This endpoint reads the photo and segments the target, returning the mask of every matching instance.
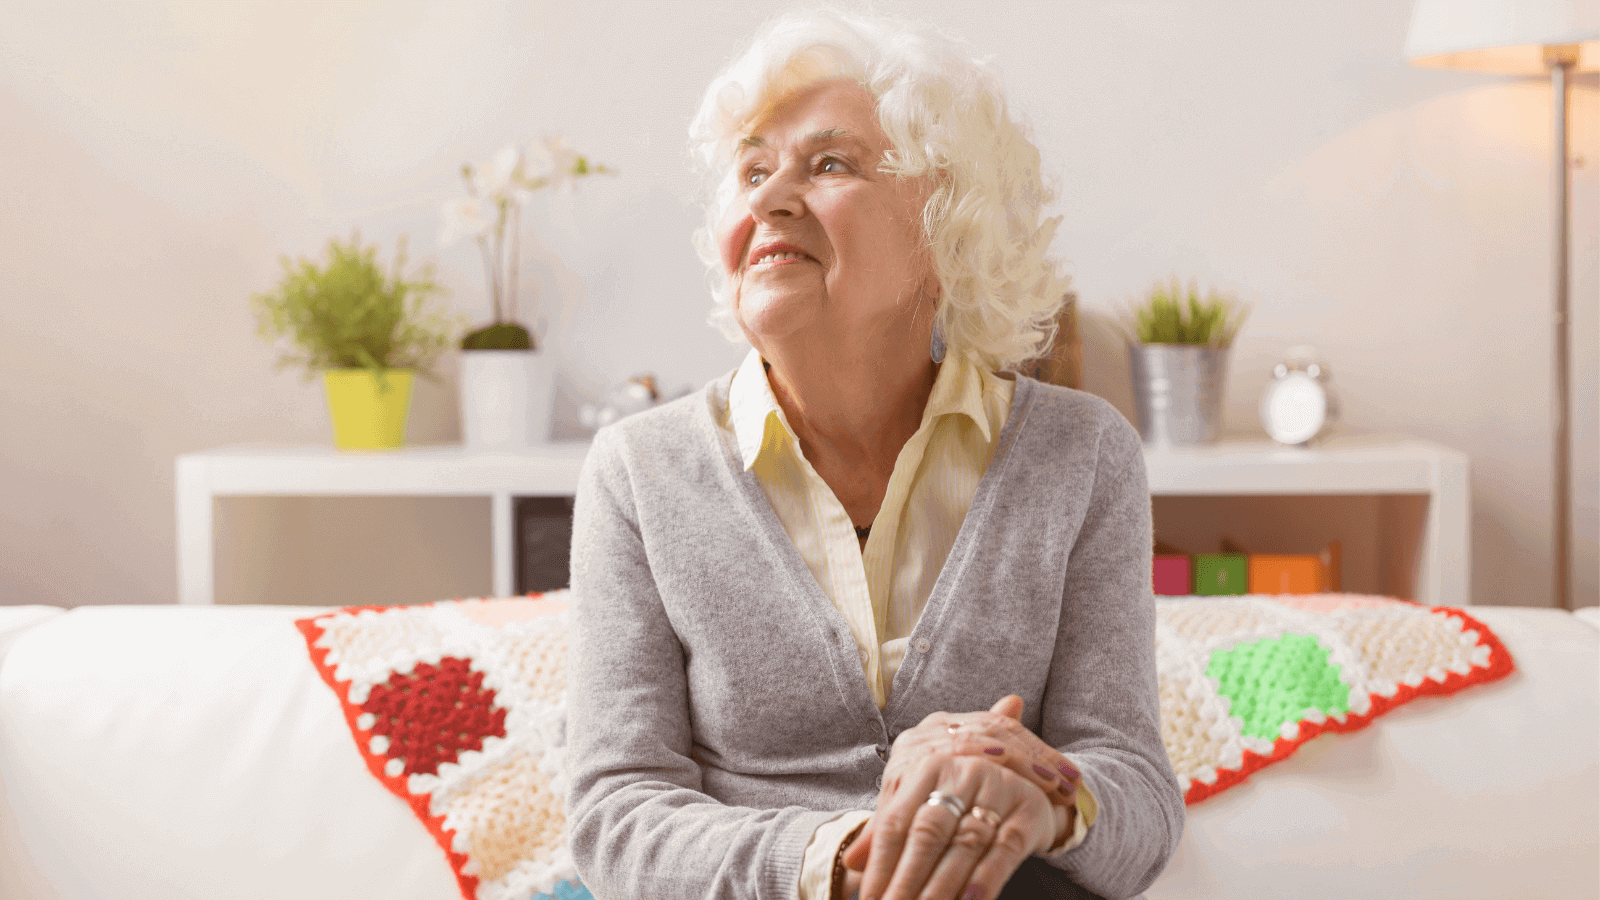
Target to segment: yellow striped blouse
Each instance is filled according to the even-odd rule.
[[[1015,385],[952,354],[941,366],[918,428],[898,455],[888,487],[864,549],[844,508],[805,458],[799,440],[773,395],[759,352],[751,350],[732,381],[724,427],[732,431],[745,468],[754,472],[777,516],[821,587],[849,623],[875,703],[885,708],[909,639],[991,460],[1011,403]],[[800,888],[801,900],[826,900],[833,859],[840,844],[869,814],[858,811],[844,814],[820,827],[806,850]],[[1076,818],[1060,850],[1081,844],[1094,817],[1089,812]],[[1096,803],[1085,787],[1079,791],[1079,809],[1092,810]]]
[[[892,683],[905,654],[905,646],[946,559],[993,452],[1011,402],[1014,384],[952,356],[942,365],[925,408],[921,425],[901,450],[865,548],[861,547],[847,512],[807,460],[769,385],[759,353],[752,350],[730,384],[728,419],[747,470],[753,470],[778,517],[812,573],[851,627],[874,700],[881,709],[887,704]]]

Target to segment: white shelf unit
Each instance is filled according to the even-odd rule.
[[[181,455],[176,464],[179,600],[184,604],[207,604],[214,601],[214,504],[220,496],[488,496],[491,500],[493,593],[505,597],[514,591],[513,497],[573,495],[588,444],[574,441],[503,452],[470,451],[455,445],[410,447],[379,451],[340,451],[329,448],[285,447],[228,448]],[[1150,488],[1153,496],[1372,495],[1422,501],[1394,506],[1394,514],[1418,520],[1397,531],[1407,543],[1400,568],[1385,577],[1393,591],[1431,605],[1469,604],[1470,554],[1468,464],[1464,454],[1427,442],[1404,438],[1368,436],[1337,439],[1311,449],[1287,448],[1265,441],[1230,441],[1202,448],[1146,451]]]
[[[186,604],[208,604],[214,602],[214,500],[224,496],[428,496],[487,497],[491,498],[492,590],[497,597],[514,593],[514,543],[513,498],[521,496],[567,496],[574,495],[588,443],[571,441],[500,452],[470,451],[458,445],[423,446],[371,451],[341,451],[328,448],[229,448],[180,455],[176,467],[179,600]]]
[[[1205,447],[1146,451],[1151,494],[1156,497],[1333,496],[1373,496],[1381,499],[1384,540],[1391,543],[1384,572],[1379,573],[1383,592],[1431,605],[1470,605],[1470,487],[1467,455],[1431,442],[1396,436],[1367,435],[1339,437],[1312,448],[1285,447],[1267,440],[1232,440]]]

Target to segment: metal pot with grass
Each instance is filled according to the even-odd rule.
[[[1221,438],[1224,388],[1228,348],[1248,312],[1234,299],[1211,291],[1203,299],[1192,282],[1186,290],[1174,279],[1168,285],[1157,284],[1131,316],[1129,350],[1139,429],[1143,442],[1149,447],[1181,447],[1213,443]]]

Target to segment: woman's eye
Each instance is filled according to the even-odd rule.
[[[747,187],[752,187],[760,185],[766,178],[766,173],[758,169],[752,169],[747,171],[744,177],[744,182]]]
[[[818,171],[821,173],[832,173],[845,171],[845,167],[840,160],[832,158],[823,158],[818,165]]]

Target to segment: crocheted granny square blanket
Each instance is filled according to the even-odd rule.
[[[466,900],[593,900],[579,881],[565,842],[563,754],[565,739],[566,590],[529,598],[453,601],[410,607],[353,607],[296,621],[319,673],[340,699],[352,737],[373,775],[412,809],[445,852]],[[1514,668],[1508,652],[1490,631],[1459,608],[1431,608],[1383,597],[1327,594],[1158,599],[1156,645],[1163,740],[1188,804],[1195,803],[1239,783],[1322,732],[1359,730],[1384,713],[1418,696],[1450,694],[1469,685],[1505,677]]]
[[[1162,598],[1157,601],[1157,658],[1163,740],[1188,804],[1193,804],[1239,783],[1255,771],[1286,758],[1317,734],[1358,730],[1386,712],[1423,695],[1448,695],[1472,684],[1496,680],[1513,672],[1513,660],[1496,636],[1460,608],[1422,606],[1386,597],[1321,594],[1317,595]]]
[[[296,621],[320,675],[339,698],[350,730],[371,774],[408,804],[445,852],[466,900],[593,900],[579,882],[565,840],[561,754],[565,743],[566,591],[529,598],[455,601],[408,607],[353,607]]]

